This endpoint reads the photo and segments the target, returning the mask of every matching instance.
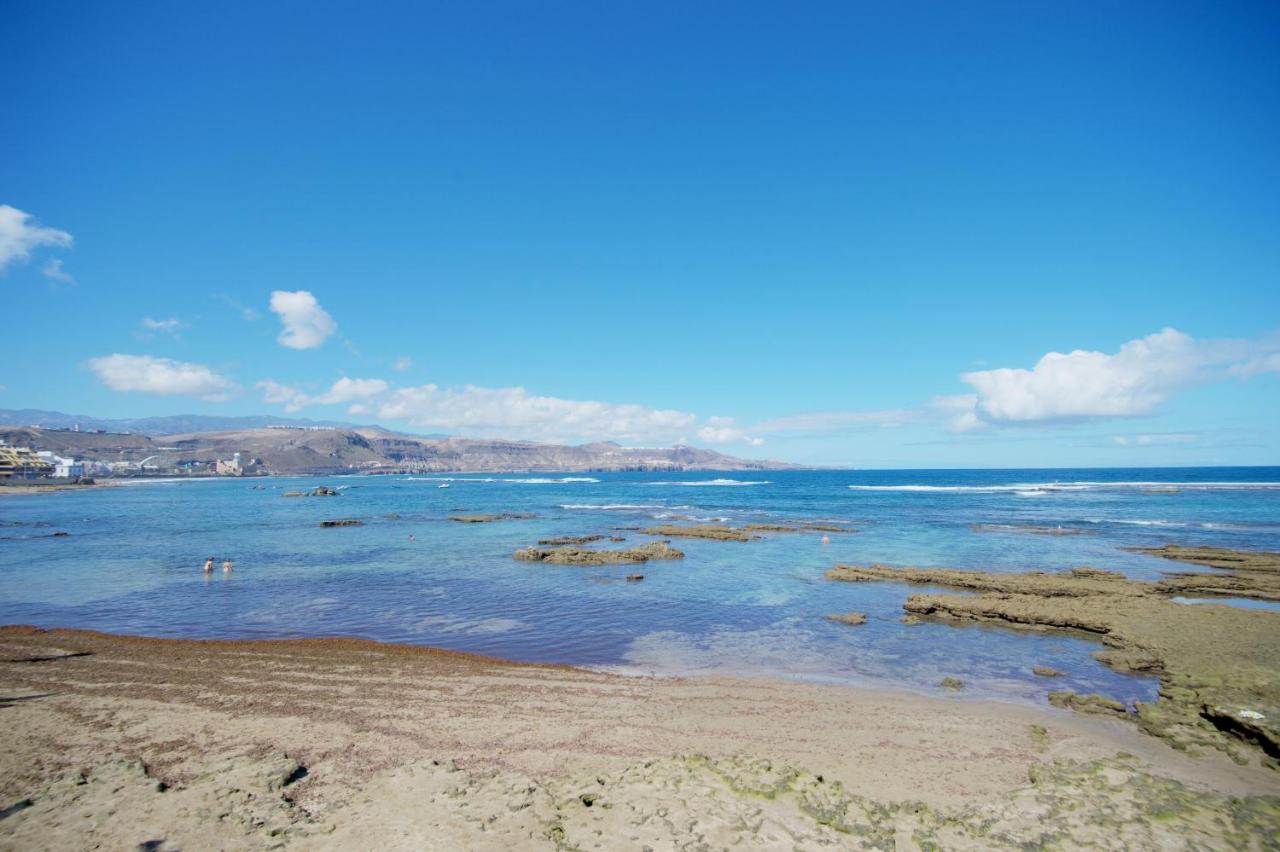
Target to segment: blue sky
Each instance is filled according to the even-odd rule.
[[[1280,7],[1262,3],[1077,3],[587,4],[80,3],[3,1],[0,62],[0,292],[19,318],[0,339],[0,408],[48,408],[107,417],[184,413],[269,414],[367,422],[419,432],[652,445],[683,441],[741,455],[866,467],[1280,463]]]

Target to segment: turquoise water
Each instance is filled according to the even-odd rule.
[[[1280,550],[1280,468],[1177,470],[817,471],[734,474],[626,474],[232,479],[143,483],[115,488],[0,498],[0,622],[76,627],[174,637],[278,637],[346,635],[438,646],[522,660],[558,662],[639,672],[760,674],[932,691],[947,674],[965,679],[971,695],[1040,702],[1051,688],[1097,691],[1128,701],[1154,698],[1155,681],[1116,675],[1088,656],[1100,646],[1088,639],[990,628],[900,624],[902,602],[919,587],[827,582],[822,573],[836,563],[963,567],[1002,571],[1096,566],[1144,578],[1191,567],[1125,551],[1124,546],[1176,543]],[[516,562],[512,551],[552,535],[604,533],[644,539],[620,528],[652,524],[675,517],[733,522],[831,519],[852,522],[856,535],[776,535],[749,543],[676,540],[686,559],[631,567],[578,568]],[[536,518],[475,525],[449,522],[450,512],[535,512]],[[285,498],[282,494],[324,483],[341,488],[338,498]],[[205,576],[200,567],[207,556],[235,559],[234,573]],[[830,623],[822,615],[857,610],[870,616],[862,628]],[[1049,682],[1029,674],[1032,665],[1049,664],[1067,675]],[[1071,528],[1080,535],[1033,535],[1019,525]],[[364,526],[321,529],[321,519],[360,518]],[[640,569],[645,581],[627,584],[623,576]]]

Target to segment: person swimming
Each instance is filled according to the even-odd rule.
[[[214,568],[214,564],[215,560],[213,556],[209,556],[203,567],[204,573],[211,573]]]
[[[830,539],[828,535],[823,535],[821,542],[824,545],[829,545]]]
[[[233,564],[232,560],[228,558],[224,560],[222,566],[224,573],[230,573],[233,568]]]

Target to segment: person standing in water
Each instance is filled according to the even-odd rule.
[[[210,556],[206,561],[203,569],[205,574],[211,573],[214,568],[214,557]]]
[[[224,560],[222,566],[224,573],[231,573],[233,566],[233,562],[230,558]]]

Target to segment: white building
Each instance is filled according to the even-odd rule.
[[[72,458],[63,458],[50,451],[39,451],[37,455],[54,466],[52,475],[57,478],[78,478],[84,476],[85,472],[83,463],[78,463]]]
[[[220,475],[240,476],[244,472],[241,459],[241,454],[236,452],[231,460],[217,460],[215,464],[215,474]]]

